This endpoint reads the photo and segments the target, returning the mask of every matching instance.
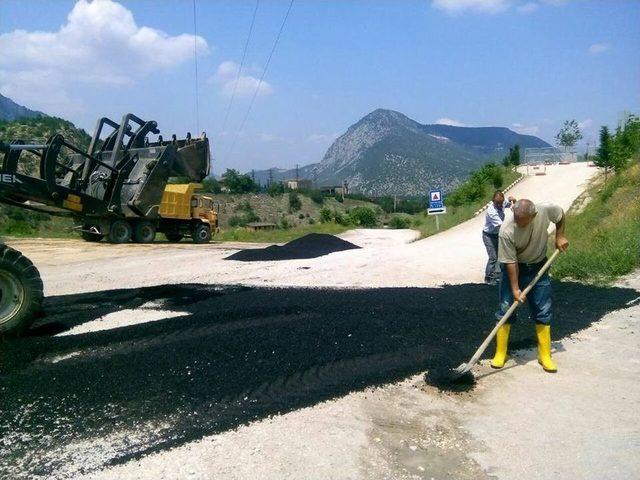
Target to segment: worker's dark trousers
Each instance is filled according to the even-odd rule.
[[[482,237],[488,256],[488,260],[485,269],[485,282],[491,282],[498,281],[499,275],[499,264],[497,260],[498,246],[498,233],[492,234],[483,231]]]
[[[527,301],[532,319],[537,323],[550,325],[552,318],[552,289],[548,273],[546,271],[527,296]],[[514,301],[505,263],[501,265],[501,273],[499,285],[499,308],[496,314],[496,319],[500,319],[507,311]],[[524,290],[547,260],[546,259],[539,263],[533,264],[518,263],[519,276],[519,285],[521,290]],[[515,322],[516,316],[515,311],[510,318],[509,323]]]

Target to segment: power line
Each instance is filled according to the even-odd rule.
[[[254,9],[247,38],[245,42],[240,65],[237,72],[236,78],[234,84],[233,91],[229,102],[227,108],[223,122],[222,132],[225,132],[226,130],[227,123],[231,109],[236,93],[238,84],[245,61],[246,55],[248,48],[254,25],[259,4],[259,0],[256,0],[255,8]]]
[[[196,17],[196,0],[193,0],[193,19],[194,41],[194,53],[195,75],[195,98],[196,120],[196,135],[199,136],[200,134],[199,121],[199,96],[198,73],[197,48],[197,28]]]
[[[257,85],[250,103],[240,126],[237,132],[228,154],[229,156],[234,148],[245,125],[259,91],[267,72],[270,63],[277,46],[287,20],[295,0],[290,0],[289,5],[269,55],[265,65],[261,76]]]

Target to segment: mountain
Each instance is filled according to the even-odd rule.
[[[433,188],[452,189],[472,171],[490,160],[499,161],[510,148],[517,144],[522,148],[551,146],[537,137],[519,134],[503,127],[459,127],[436,124],[421,124],[396,111],[379,109],[370,113],[353,125],[329,147],[321,162],[300,168],[300,178],[311,178],[316,186],[339,185],[345,180],[352,191],[374,196],[391,195],[415,196],[420,195]],[[274,180],[295,177],[295,170],[273,170]],[[256,179],[263,179],[266,172],[255,172]]]
[[[22,118],[41,118],[47,116],[43,113],[38,111],[34,111],[27,108],[16,103],[7,97],[0,94],[0,121],[13,121]]]

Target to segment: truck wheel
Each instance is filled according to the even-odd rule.
[[[40,312],[43,298],[43,285],[38,271],[31,261],[14,249],[0,245],[0,336],[18,336],[27,330]]]
[[[183,238],[185,236],[179,233],[165,233],[165,236],[169,242],[175,243],[180,242]]]
[[[133,237],[136,243],[151,243],[154,241],[156,234],[156,227],[152,223],[147,221],[143,221],[136,224]]]
[[[83,225],[82,227],[81,236],[85,241],[92,242],[100,242],[104,237],[104,235],[91,232],[90,229],[96,227],[93,225]]]
[[[211,239],[211,227],[207,224],[202,223],[195,226],[192,231],[192,238],[194,243],[199,244],[209,243]]]
[[[132,230],[131,226],[127,221],[123,220],[116,220],[111,223],[109,231],[109,240],[111,243],[118,244],[126,243],[130,241],[132,236]]]

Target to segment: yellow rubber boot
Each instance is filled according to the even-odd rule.
[[[550,372],[557,372],[557,367],[551,357],[551,348],[550,325],[537,324],[535,325],[538,344],[538,361],[545,371]]]
[[[511,324],[506,323],[498,329],[496,336],[496,351],[494,357],[490,363],[491,367],[496,368],[502,368],[506,362],[508,345],[508,341],[510,332]]]

